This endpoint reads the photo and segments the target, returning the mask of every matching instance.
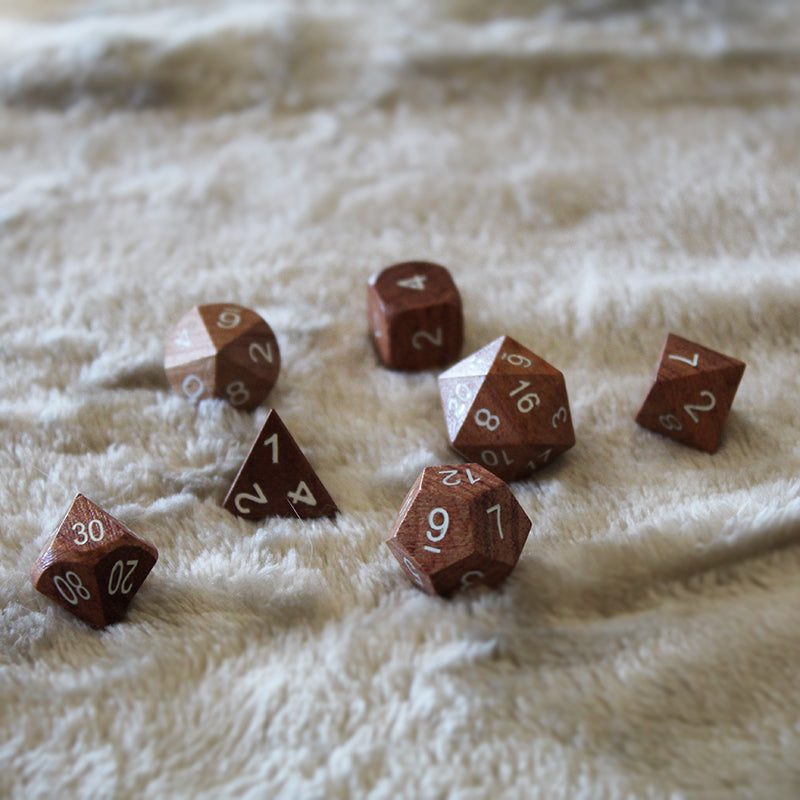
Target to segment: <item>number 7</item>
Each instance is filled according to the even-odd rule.
[[[489,508],[488,508],[486,513],[489,514],[496,513],[496,520],[500,539],[504,539],[501,523],[501,518],[500,516],[501,508],[500,504],[497,504]]]

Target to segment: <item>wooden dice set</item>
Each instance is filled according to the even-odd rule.
[[[508,576],[518,561],[532,524],[506,483],[527,477],[576,444],[563,373],[509,336],[501,336],[439,374],[438,383],[449,443],[467,462],[427,467],[420,474],[405,499],[386,543],[414,585],[431,594],[446,595],[474,585],[496,586]],[[159,556],[156,549],[79,493],[32,569],[33,587],[96,628],[120,620]],[[235,304],[206,304],[192,309],[178,322],[165,347],[165,371],[172,388],[192,402],[215,396],[244,411],[260,406],[277,380],[281,355],[273,331],[256,312]],[[370,337],[382,363],[393,370],[416,371],[447,367],[458,358],[464,341],[461,296],[447,268],[427,262],[406,262],[388,267],[370,279],[367,288],[367,312]],[[716,450],[745,364],[670,333],[667,339],[651,386],[635,419],[639,425],[710,454]],[[254,521],[270,516],[306,518],[335,516],[339,510],[277,412],[272,408],[221,505],[233,514]]]

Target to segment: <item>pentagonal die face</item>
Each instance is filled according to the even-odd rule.
[[[422,472],[404,501],[387,543],[413,584],[430,594],[448,595],[459,589],[475,585],[497,586],[510,574],[518,560],[532,524],[505,482],[479,465],[468,463],[428,467]]]
[[[169,382],[175,390],[192,401],[213,397],[226,400],[236,407],[246,410],[253,409],[263,401],[276,382],[280,369],[280,354],[277,341],[270,327],[256,312],[235,304],[207,304],[193,308],[178,322],[168,341],[165,353],[165,369]]]
[[[439,375],[440,393],[450,442],[453,448],[467,459],[480,463],[504,480],[520,479],[550,463],[559,455],[574,445],[575,439],[565,381],[561,372],[510,337],[501,337]]]
[[[53,537],[42,552],[31,573],[34,588],[95,628],[101,628],[122,618],[134,596],[156,562],[158,555],[156,548],[138,537],[84,496],[79,493]]]
[[[404,262],[387,268],[370,279],[367,291],[367,307],[370,336],[381,360],[388,368],[411,371],[427,369],[447,365],[458,357],[463,343],[463,315],[460,294],[448,270],[440,265],[427,262]]]
[[[709,453],[716,451],[736,392],[745,368],[745,363],[669,333],[661,354],[656,376],[636,417],[636,422],[642,426],[682,443]]]

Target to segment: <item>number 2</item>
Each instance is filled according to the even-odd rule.
[[[437,326],[435,334],[422,330],[416,332],[412,337],[412,347],[417,350],[423,350],[423,345],[421,340],[427,340],[433,345],[439,347],[443,346],[443,329]]]
[[[251,509],[243,505],[243,501],[249,501],[260,504],[267,504],[268,500],[263,491],[258,483],[254,483],[253,488],[257,494],[251,494],[244,492],[237,494],[234,501],[235,506],[241,514],[246,515],[251,514]]]
[[[694,413],[697,411],[710,411],[716,406],[716,399],[712,392],[706,390],[701,392],[700,391],[700,396],[709,398],[707,405],[689,404],[684,405],[684,409],[696,424],[699,422],[699,417]]]

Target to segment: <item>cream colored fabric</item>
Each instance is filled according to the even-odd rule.
[[[440,2],[6,2],[0,3],[0,268],[3,280],[0,393],[0,795],[6,797],[377,798],[794,798],[800,795],[800,418],[798,414],[800,10],[795,2],[444,1]],[[439,601],[414,590],[383,543],[405,494],[422,467],[459,460],[448,448],[435,373],[397,374],[379,368],[365,333],[365,281],[385,264],[414,257],[448,265],[464,297],[467,353],[506,333],[565,372],[578,444],[550,468],[511,487],[534,523],[518,568],[503,588]],[[285,365],[270,399],[342,509],[337,521],[241,521],[219,505],[263,418],[211,400],[195,407],[169,390],[162,370],[163,341],[174,322],[195,303],[233,301],[259,310],[276,331]],[[160,559],[122,623],[96,633],[32,590],[28,571],[77,491],[83,492],[159,548]],[[641,429],[632,422],[669,330],[748,363],[719,452],[709,457]]]

